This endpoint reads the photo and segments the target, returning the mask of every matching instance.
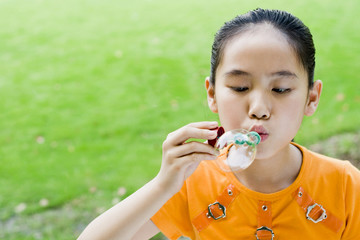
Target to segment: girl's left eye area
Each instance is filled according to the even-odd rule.
[[[271,90],[277,93],[281,93],[280,94],[289,92],[292,90],[289,88],[274,88]]]

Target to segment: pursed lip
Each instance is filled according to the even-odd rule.
[[[267,130],[261,125],[255,125],[251,127],[250,130],[251,131],[257,132],[260,136],[261,138],[261,142],[265,141],[269,136],[269,134]]]

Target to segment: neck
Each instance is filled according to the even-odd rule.
[[[289,144],[278,154],[274,156],[269,159],[258,159],[253,162],[249,168],[239,173],[234,174],[237,178],[243,185],[252,190],[263,193],[273,193],[284,189],[293,183],[298,175],[301,167],[302,161],[302,155],[299,149],[291,144]]]

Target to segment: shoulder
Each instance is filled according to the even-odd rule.
[[[330,188],[337,189],[337,191],[341,191],[346,194],[346,193],[353,192],[349,189],[356,189],[360,194],[360,171],[347,160],[343,160],[337,159],[320,154],[309,150],[299,145],[295,144],[302,152],[303,156],[304,165],[306,165],[306,170],[304,176],[307,182],[314,186],[323,187],[328,190]]]
[[[347,185],[348,183],[358,185],[359,188],[360,186],[360,173],[359,169],[358,169],[347,160],[341,160],[325,156],[317,153],[311,152],[310,153],[313,158],[313,162],[314,166],[318,166],[319,170],[323,171],[325,173],[331,174],[331,173],[335,174],[339,176],[343,182],[344,185]]]
[[[310,150],[300,145],[296,144],[294,144],[295,146],[299,148],[303,155],[303,161],[307,163],[310,171],[318,174],[321,173],[337,173],[341,175],[348,173],[351,173],[359,176],[360,178],[360,171],[348,161],[334,158],[317,153]]]

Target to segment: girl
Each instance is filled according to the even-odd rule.
[[[216,34],[212,49],[211,74],[205,81],[208,103],[211,110],[219,115],[220,122],[226,131],[239,128],[255,131],[260,135],[261,141],[257,148],[256,159],[250,167],[240,173],[224,172],[212,161],[219,154],[213,147],[206,143],[186,141],[191,138],[210,140],[216,138],[217,122],[202,122],[192,123],[169,134],[163,145],[163,156],[161,169],[154,179],[126,199],[98,217],[85,230],[78,239],[147,239],[161,231],[170,239],[186,236],[192,239],[334,239],[360,239],[360,172],[348,162],[333,159],[314,153],[295,143],[291,142],[300,127],[304,115],[311,116],[317,108],[323,84],[320,80],[314,81],[315,51],[311,33],[301,21],[289,13],[281,11],[257,9],[226,23]]]

